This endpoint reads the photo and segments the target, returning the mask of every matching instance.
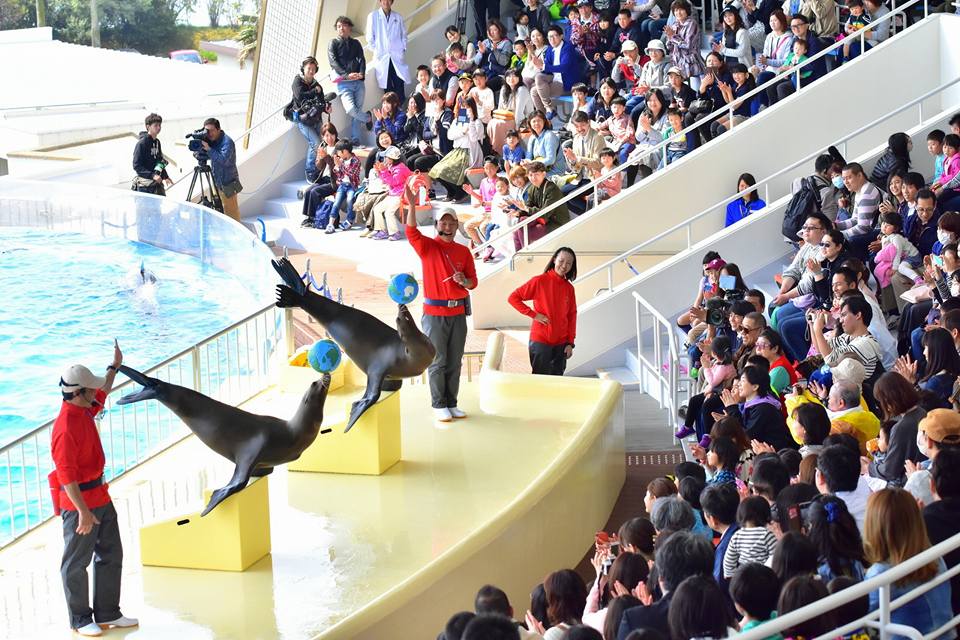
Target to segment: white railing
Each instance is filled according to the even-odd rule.
[[[860,618],[811,640],[828,640],[849,635],[857,630],[867,628],[879,631],[880,640],[888,640],[894,635],[902,636],[915,640],[931,640],[958,626],[960,622],[960,615],[956,615],[939,628],[924,634],[912,627],[892,622],[892,612],[960,573],[960,564],[912,589],[896,599],[891,599],[893,583],[905,577],[929,563],[938,561],[946,555],[960,547],[960,533],[903,562],[875,577],[844,589],[823,599],[764,623],[748,631],[734,636],[738,640],[762,640],[807,620],[814,618],[874,592],[879,592],[879,608]]]
[[[289,354],[288,338],[292,336],[292,312],[280,310],[271,304],[223,330],[145,371],[147,375],[201,392],[221,402],[237,405],[261,392],[271,384],[271,369],[278,354]],[[4,470],[0,476],[0,547],[7,545],[39,526],[54,515],[46,476],[53,468],[50,445],[53,424],[52,420],[0,448],[0,462]],[[176,443],[190,433],[173,413],[158,403],[148,403],[119,406],[114,402],[134,385],[129,379],[113,388],[98,419],[106,461],[104,480],[113,480]]]
[[[825,152],[825,148],[808,155],[751,186],[708,207],[684,221],[665,230],[610,259],[578,277],[575,284],[580,284],[602,272],[606,272],[606,288],[600,291],[614,292],[619,283],[614,283],[614,270],[617,265],[658,242],[680,231],[685,231],[685,246],[683,250],[687,250],[702,239],[693,240],[693,224],[718,210],[722,212],[730,201],[741,198],[751,192],[763,189],[765,195],[764,199],[768,206],[788,193],[776,195],[771,201],[770,183],[781,176],[797,169]],[[918,122],[921,127],[924,123],[924,101],[946,90],[960,82],[960,78],[956,78],[924,94],[846,135],[834,144],[841,147],[843,155],[846,155],[847,142],[893,117],[914,107],[918,108]],[[541,255],[552,255],[552,252],[525,251],[524,256]],[[714,233],[710,231],[707,235]]]
[[[681,385],[686,384],[688,397],[690,388],[689,381],[681,378],[680,364],[681,358],[680,343],[672,322],[655,309],[650,303],[637,293],[633,292],[635,304],[637,361],[640,369],[639,374],[640,389],[657,400],[661,409],[666,409],[670,418],[667,424],[672,424],[683,399],[681,395]]]
[[[523,236],[523,248],[519,253],[530,255],[526,249],[529,244],[529,226],[541,217],[576,198],[592,192],[596,203],[597,191],[601,182],[633,166],[643,163],[653,154],[660,153],[666,168],[669,164],[666,159],[665,149],[671,140],[667,139],[657,145],[631,156],[627,161],[568,193],[558,201],[503,231],[473,249],[474,254],[479,256],[490,246],[508,238],[519,230]],[[796,75],[797,94],[801,93],[810,83],[804,84],[800,82],[800,75],[817,63],[825,61],[825,57],[840,49],[849,39],[845,38],[822,50],[788,72],[779,74],[767,82],[758,86],[735,101],[721,107],[678,132],[675,137],[692,133],[719,117],[727,116],[731,123],[730,128],[734,128],[732,117],[736,108],[744,101],[750,101],[768,88],[784,80],[789,72]],[[893,21],[897,15],[906,15],[907,11],[922,4],[924,19],[929,15],[928,0],[913,0],[895,9],[871,25],[875,26],[887,21]],[[861,30],[859,34],[862,52],[866,30]],[[509,264],[512,270],[514,262],[514,253]],[[860,55],[869,55],[869,50]]]

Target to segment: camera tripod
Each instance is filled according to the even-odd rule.
[[[200,197],[199,204],[212,209],[224,214],[223,205],[219,193],[214,184],[212,174],[212,168],[205,161],[201,161],[194,167],[191,181],[187,197],[187,202],[192,202],[195,188],[199,184],[199,193]]]

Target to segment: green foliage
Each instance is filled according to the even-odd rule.
[[[189,26],[191,27],[182,27],[191,31],[191,46],[183,48],[191,48],[199,50],[201,41],[213,41],[230,39],[234,39],[237,34],[237,28],[233,27],[220,27],[214,28]]]
[[[216,63],[218,59],[218,56],[216,52],[209,51],[205,50],[199,50],[198,52],[201,58],[209,63]]]
[[[0,0],[0,28],[5,29],[14,29],[31,28],[36,26],[35,2],[31,0]]]
[[[243,45],[237,55],[242,69],[244,67],[246,60],[253,58],[256,50],[259,14],[255,15],[241,15],[239,18],[240,28],[236,35],[235,39]]]

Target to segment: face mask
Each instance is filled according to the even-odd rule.
[[[836,176],[832,179],[832,183],[835,188],[840,189],[844,187],[842,176]]]
[[[938,241],[943,245],[949,244],[953,242],[954,235],[952,233],[945,231],[941,229],[937,229],[937,235]]]
[[[928,450],[927,443],[927,438],[925,432],[921,431],[918,431],[916,439],[916,443],[919,450],[922,455],[928,458],[930,457]]]

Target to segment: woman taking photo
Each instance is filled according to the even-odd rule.
[[[284,110],[284,116],[295,122],[300,132],[306,140],[308,145],[304,168],[307,180],[312,182],[316,182],[316,157],[317,149],[321,143],[319,129],[322,113],[329,112],[329,107],[324,100],[324,93],[322,87],[315,77],[318,70],[318,62],[312,55],[303,60],[301,67],[301,73],[294,80],[292,84],[292,100]],[[310,105],[316,105],[320,111],[313,110]]]
[[[536,276],[510,294],[508,301],[519,312],[533,319],[530,336],[529,354],[533,374],[563,375],[567,361],[572,355],[575,341],[577,309],[575,294],[572,282],[577,276],[576,256],[573,250],[563,246],[555,252],[547,265],[543,274]],[[531,300],[533,308],[524,303]]]
[[[926,414],[925,410],[919,406],[920,397],[913,385],[897,373],[887,372],[880,377],[874,388],[874,397],[882,412],[882,421],[894,421],[888,441],[887,452],[883,459],[871,461],[869,468],[870,476],[883,479],[893,486],[902,486],[906,479],[905,460],[919,460],[920,453],[916,443],[919,422]]]

